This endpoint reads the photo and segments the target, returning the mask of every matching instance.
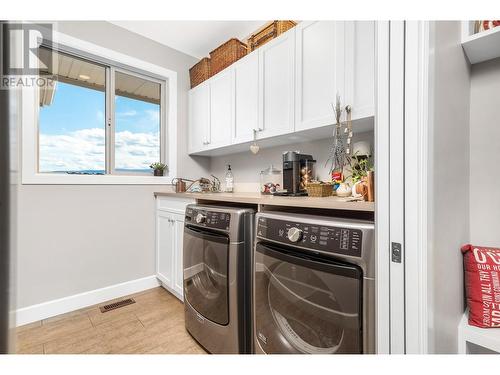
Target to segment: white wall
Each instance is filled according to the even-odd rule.
[[[153,193],[159,186],[105,186],[21,185],[18,194],[18,295],[17,304],[19,308],[147,276],[154,274],[154,202]],[[144,60],[178,72],[178,171],[182,171],[184,177],[195,177],[206,174],[210,161],[203,158],[191,158],[187,156],[187,91],[189,87],[188,69],[196,62],[194,58],[105,22],[59,22],[56,28],[61,32]]]
[[[461,34],[461,25],[459,21],[433,22],[435,27],[434,52],[434,115],[431,121],[433,125],[429,130],[430,142],[430,165],[431,177],[429,183],[429,205],[431,213],[429,228],[430,234],[429,253],[429,308],[430,314],[429,351],[437,353],[457,353],[457,327],[464,309],[463,300],[463,276],[462,257],[459,246],[469,241],[469,112],[470,68],[460,44]]]
[[[333,138],[324,139],[262,149],[254,156],[250,151],[229,155],[216,157],[212,157],[210,167],[211,173],[218,177],[223,181],[226,171],[226,165],[230,164],[233,172],[236,184],[242,183],[247,184],[251,183],[255,184],[260,184],[260,172],[273,164],[275,168],[282,170],[282,154],[286,151],[299,151],[306,154],[311,154],[317,162],[315,166],[317,176],[323,180],[330,180],[329,171],[330,163],[325,165],[328,158]],[[360,141],[365,141],[369,142],[373,150],[373,132],[365,132],[363,133],[355,133],[353,137],[353,143]],[[256,185],[257,190],[259,185]]]
[[[500,247],[500,174],[499,170],[500,162],[500,58],[472,66],[471,82],[470,117],[470,242],[477,245]]]

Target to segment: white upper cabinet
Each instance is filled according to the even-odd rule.
[[[345,23],[345,85],[346,89],[345,98],[345,102],[352,106],[352,119],[359,119],[374,116],[375,112],[375,21],[349,21]]]
[[[303,21],[296,26],[296,80],[295,127],[297,131],[334,124],[335,119],[331,104],[336,102],[336,93],[341,96],[341,100],[345,102],[344,63],[344,22],[334,21]]]
[[[309,139],[318,139],[325,136],[326,126],[334,125],[335,119],[332,107],[336,100],[336,94],[340,95],[343,106],[348,105],[352,106],[352,120],[369,119],[354,125],[354,131],[366,131],[372,127],[375,108],[375,21],[303,21],[293,28],[249,54],[229,67],[190,91],[189,96],[189,154],[218,155],[246,149],[245,143],[252,141],[255,129],[257,140],[306,131]],[[279,137],[280,145],[292,141],[292,137]],[[270,139],[267,144],[274,143]]]
[[[295,71],[294,67],[295,55],[295,33],[293,29],[259,48],[259,78],[261,98],[260,97],[259,118],[259,138],[264,138],[294,132],[294,83]]]
[[[234,79],[234,112],[233,143],[241,143],[253,140],[253,131],[258,130],[259,124],[259,57],[258,53],[253,53],[240,60],[233,65]]]
[[[189,109],[188,120],[188,135],[189,143],[188,145],[189,153],[193,153],[201,151],[207,148],[208,137],[208,133],[210,125],[210,104],[209,87],[208,82],[205,82],[189,91],[188,102]]]
[[[214,76],[209,82],[210,94],[210,122],[207,143],[208,148],[216,148],[225,146],[231,144],[231,132],[233,125],[233,98],[232,73],[230,69],[226,69]]]

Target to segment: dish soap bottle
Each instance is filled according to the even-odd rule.
[[[225,177],[225,182],[226,180],[225,187],[225,192],[231,193],[233,192],[234,178],[230,165],[228,165],[228,168]]]

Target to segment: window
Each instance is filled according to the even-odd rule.
[[[44,173],[83,173],[104,174],[106,169],[105,144],[106,123],[105,119],[106,107],[106,94],[105,89],[106,67],[70,56],[54,52],[54,64],[58,64],[57,80],[54,87],[41,87],[39,97],[40,107],[38,129],[39,133],[38,140],[38,171]],[[51,53],[48,49],[45,54]]]
[[[148,165],[157,162],[167,163],[165,119],[163,115],[162,98],[166,82],[129,69],[42,47],[41,60],[52,53],[54,71],[48,72],[56,77],[56,84],[51,87],[40,87],[39,92],[38,141],[38,152],[37,169],[38,173],[92,175],[144,175],[152,173]]]
[[[161,90],[160,84],[119,71],[115,71],[115,96],[114,107],[115,111],[114,164],[114,170],[121,173],[126,172],[148,172],[150,163],[161,160],[161,110],[160,106]]]

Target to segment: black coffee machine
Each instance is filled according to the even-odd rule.
[[[284,190],[274,193],[274,195],[287,196],[306,196],[307,192],[305,188],[305,184],[314,178],[314,163],[316,162],[311,155],[301,153],[292,151],[283,152],[283,188]]]

